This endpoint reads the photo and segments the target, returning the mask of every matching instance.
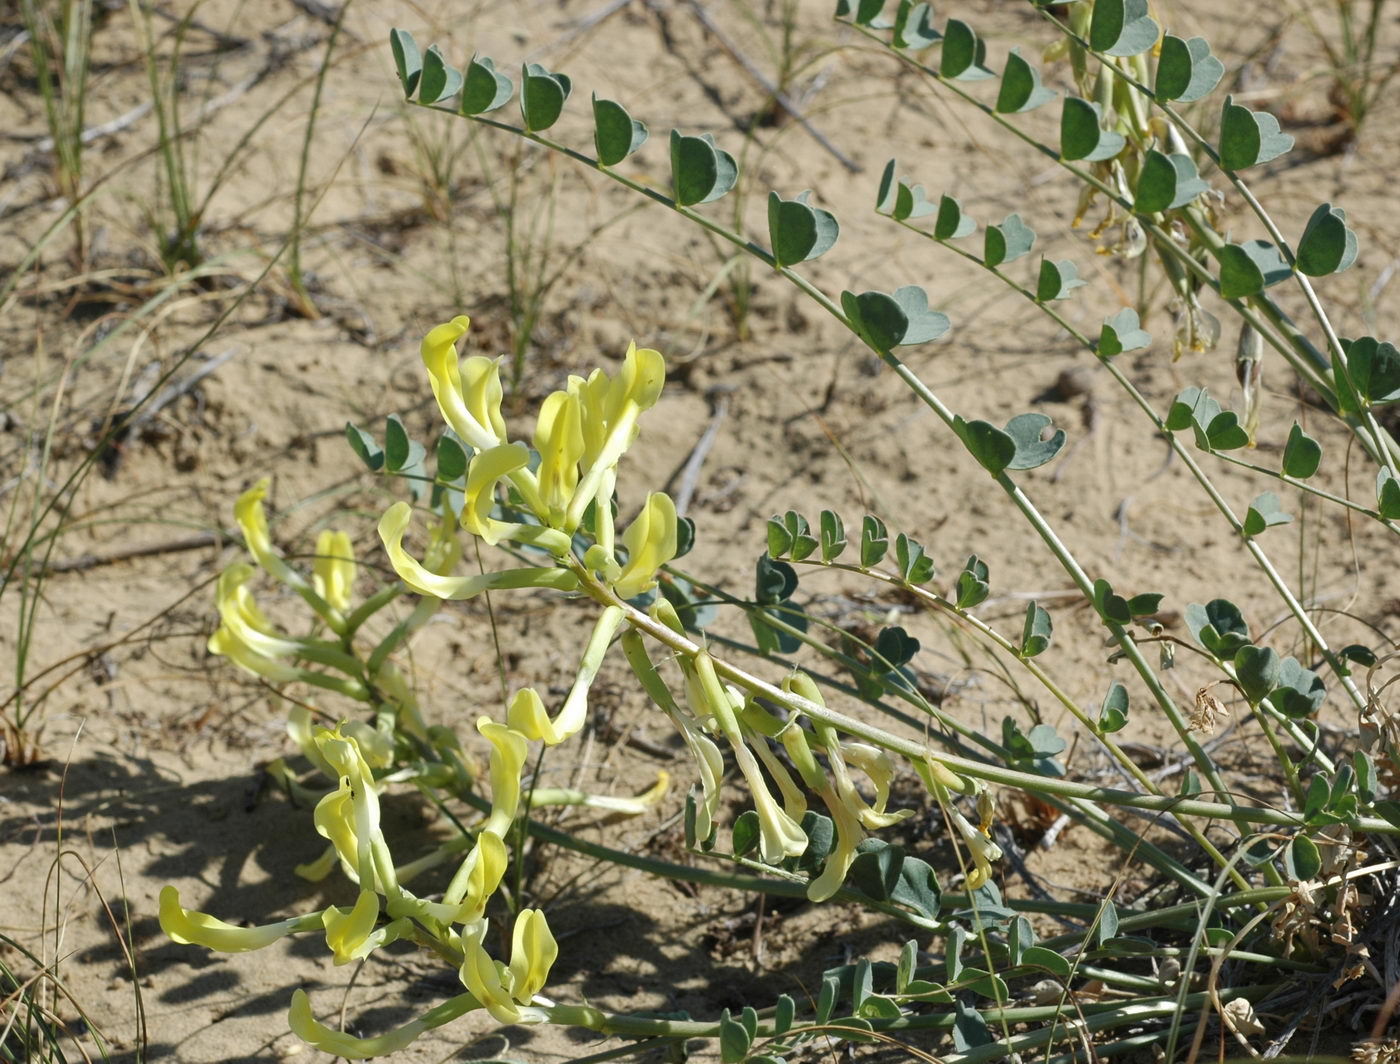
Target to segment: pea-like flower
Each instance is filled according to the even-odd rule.
[[[351,609],[351,597],[357,569],[353,547],[349,535],[343,531],[323,530],[318,535],[316,546],[316,556],[313,563],[313,586],[316,592],[333,608],[347,615]]]
[[[469,330],[470,318],[458,315],[449,322],[436,326],[424,338],[421,345],[421,356],[429,374],[431,386],[444,418],[461,439],[480,452],[507,442],[506,430],[500,411],[503,392],[500,382],[498,361],[475,355],[460,363],[455,344]]]
[[[581,659],[574,682],[557,717],[550,719],[538,694],[532,689],[524,689],[512,700],[508,712],[509,726],[532,740],[540,740],[549,745],[557,745],[578,732],[586,721],[588,694],[592,683],[602,665],[606,652],[624,617],[624,613],[618,606],[608,606],[600,614]]]
[[[509,965],[492,960],[481,942],[482,927],[477,934],[463,939],[464,959],[459,975],[464,986],[499,1022],[507,1024],[540,1022],[548,1017],[539,1009],[528,1007],[545,982],[559,950],[541,910],[524,909],[517,917],[513,933],[512,956]]]
[[[408,503],[396,502],[383,514],[378,527],[380,536],[395,572],[411,589],[420,594],[447,600],[467,600],[485,591],[504,588],[543,587],[567,591],[577,588],[577,578],[569,571],[555,567],[541,568],[520,568],[467,576],[451,576],[431,571],[404,550],[402,540],[411,520],[412,509]]]
[[[253,927],[240,927],[201,912],[185,909],[180,905],[178,889],[171,885],[162,886],[159,897],[159,920],[164,933],[177,943],[200,945],[220,952],[235,953],[260,949],[292,933],[314,929],[321,925],[322,913],[316,913]]]
[[[678,547],[677,529],[678,519],[673,501],[665,493],[651,493],[641,511],[621,537],[629,553],[628,560],[613,585],[614,590],[622,599],[629,599],[655,587],[657,571],[675,557]]]
[[[524,735],[483,715],[477,722],[478,731],[492,743],[489,765],[489,774],[492,796],[492,810],[482,830],[502,837],[507,833],[518,812],[521,787],[521,777],[527,753],[527,741]]]
[[[329,1028],[315,1019],[309,998],[303,990],[297,989],[293,994],[288,1016],[289,1025],[293,1032],[306,1043],[331,1055],[351,1060],[362,1060],[390,1054],[405,1048],[425,1032],[449,1022],[479,1007],[477,1000],[471,994],[463,994],[446,1001],[406,1024],[382,1035],[368,1038],[361,1038]]]
[[[1003,853],[987,832],[974,825],[949,801],[945,806],[948,819],[968,848],[973,861],[973,869],[966,874],[966,885],[969,890],[976,890],[989,881],[993,873],[992,862],[1002,859]]]

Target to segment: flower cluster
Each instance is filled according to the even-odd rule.
[[[672,720],[699,770],[696,834],[708,840],[716,828],[727,749],[753,801],[759,824],[758,856],[770,865],[808,853],[808,795],[815,795],[834,825],[835,843],[806,892],[816,902],[840,891],[867,835],[913,814],[888,808],[895,768],[884,749],[842,737],[828,722],[820,690],[807,675],[795,671],[782,683],[783,706],[764,702],[721,679],[723,670],[704,647],[690,643],[669,600],[654,594],[660,569],[678,552],[678,517],[669,496],[653,492],[620,536],[613,526],[618,463],[638,435],[640,416],[657,402],[666,374],[659,353],[631,345],[615,377],[597,369],[544,399],[529,447],[507,435],[497,359],[457,356],[469,320],[461,316],[428,332],[421,351],[444,421],[471,456],[459,493],[440,493],[421,561],[403,545],[414,515],[409,503],[394,503],[379,522],[379,534],[400,583],[354,604],[357,568],[350,537],[339,530],[320,533],[310,576],[288,563],[273,546],[263,503],[269,485],[263,480],[239,498],[234,513],[252,559],[226,568],[218,583],[219,626],[208,647],[270,683],[306,683],[372,707],[374,724],[346,719],[329,729],[313,723],[314,707],[301,698],[289,713],[288,732],[307,760],[335,786],[316,796],[279,760],[268,768],[291,793],[315,802],[314,826],[328,844],[321,857],[297,868],[299,875],[319,881],[338,866],[358,890],[353,903],[246,929],[182,907],[173,886],[161,891],[161,925],[174,940],[229,952],[257,949],[297,931],[322,933],[337,965],[362,960],[390,941],[410,939],[454,961],[464,992],[394,1032],[363,1040],[317,1023],[305,993],[295,993],[289,1017],[293,1031],[318,1048],[355,1060],[393,1052],[431,1028],[478,1008],[505,1024],[547,1021],[556,1007],[540,995],[558,951],[543,911],[520,908],[515,917],[509,960],[495,960],[487,950],[488,905],[505,878],[531,742],[560,745],[587,723],[589,692],[614,640],[653,701]],[[447,600],[467,599],[488,590],[528,587],[581,593],[601,607],[563,703],[552,714],[537,690],[526,686],[510,697],[503,722],[481,715],[475,729],[489,747],[489,812],[430,855],[396,865],[381,826],[379,794],[394,783],[408,783],[473,800],[479,785],[452,730],[425,724],[409,683],[391,662],[393,651]],[[983,824],[974,827],[953,805],[949,793],[977,794],[977,786],[931,759],[914,767],[938,798],[973,859],[967,886],[985,883],[1000,852],[989,838],[990,804],[980,802]],[[297,638],[278,628],[259,607],[249,585],[259,568],[303,599],[321,621],[314,634]],[[655,786],[634,799],[531,786],[532,805],[579,804],[633,814],[658,801],[668,784],[664,772]],[[459,528],[489,545],[533,553],[536,564],[461,575]],[[356,646],[369,618],[406,588],[424,597],[366,656]],[[679,668],[681,697],[675,698],[648,655],[644,631],[668,646]],[[453,859],[459,865],[439,898],[410,892],[410,880]]]

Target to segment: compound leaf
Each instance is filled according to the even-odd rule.
[[[1314,475],[1319,467],[1322,454],[1320,444],[1306,433],[1296,421],[1291,430],[1283,452],[1282,467],[1283,474],[1299,479],[1306,479]]]
[[[1200,178],[1195,164],[1190,157],[1180,153],[1165,154],[1153,149],[1146,152],[1134,194],[1134,211],[1141,214],[1150,214],[1180,207],[1188,203],[1209,187]]]
[[[1378,512],[1383,519],[1390,520],[1400,519],[1400,481],[1395,478],[1387,468],[1382,467],[1377,473],[1377,488]]]
[[[384,452],[369,433],[350,422],[346,422],[346,436],[351,448],[371,472],[377,472],[384,466],[385,458]]]
[[[1067,299],[1073,290],[1088,283],[1078,277],[1077,269],[1072,261],[1042,259],[1036,289],[1036,298],[1038,302],[1047,302]]]
[[[1204,648],[1219,658],[1231,659],[1240,648],[1250,642],[1248,626],[1237,606],[1227,600],[1216,599],[1203,606],[1195,603],[1189,604],[1185,612],[1185,619],[1190,632]]]
[[[1316,277],[1342,272],[1353,264],[1358,254],[1357,235],[1347,227],[1345,211],[1325,202],[1315,209],[1306,226],[1297,248],[1296,267],[1301,273]]]
[[[940,199],[934,230],[935,237],[940,240],[948,240],[964,237],[972,233],[976,227],[975,221],[963,213],[961,205],[955,198],[944,194]]]
[[[1272,648],[1251,645],[1242,646],[1235,654],[1234,662],[1237,684],[1244,695],[1253,704],[1258,706],[1279,684],[1282,662],[1280,655]]]
[[[396,28],[390,31],[390,44],[397,74],[405,93],[405,98],[411,98],[418,85],[422,68],[422,57],[415,39],[409,31]]]
[[[419,101],[425,104],[433,104],[452,97],[460,90],[463,84],[463,75],[447,63],[437,45],[431,45],[423,56],[419,84]]]
[[[720,198],[732,189],[738,180],[738,168],[733,156],[716,146],[713,136],[708,133],[696,137],[684,135],[672,129],[670,145],[674,195],[677,203],[684,206],[706,203]]]
[[[1015,439],[1006,432],[987,422],[979,420],[968,422],[957,415],[954,425],[954,430],[972,455],[992,476],[997,477],[1006,469],[1016,456],[1017,446]]]
[[[860,553],[860,563],[862,567],[868,569],[878,564],[884,557],[889,545],[887,529],[883,521],[876,516],[867,514],[863,520]]]
[[[1400,351],[1392,344],[1367,336],[1342,342],[1347,359],[1347,370],[1352,386],[1361,399],[1371,405],[1386,404],[1400,399]]]
[[[1248,509],[1243,525],[1245,535],[1253,537],[1259,535],[1269,527],[1291,522],[1291,516],[1282,510],[1278,496],[1272,492],[1264,492],[1255,498]]]
[[[1108,733],[1120,731],[1126,724],[1129,707],[1129,698],[1126,688],[1119,682],[1113,681],[1101,705],[1098,721],[1099,732]]]
[[[1022,639],[1018,654],[1023,660],[1037,656],[1050,646],[1053,630],[1053,622],[1049,612],[1032,600],[1028,603],[1023,626]]]
[[[922,217],[934,212],[935,206],[928,200],[923,185],[912,185],[902,180],[898,184],[892,209],[890,213],[896,220],[903,221]]]
[[[923,49],[942,39],[942,35],[934,27],[932,9],[928,3],[913,4],[902,1],[896,15],[892,38],[896,48],[915,50]]]

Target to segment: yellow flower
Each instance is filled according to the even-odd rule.
[[[542,910],[524,909],[514,924],[512,951],[510,966],[512,995],[520,1004],[529,1004],[546,983],[553,964],[557,958],[558,948]]]
[[[334,956],[334,963],[338,966],[367,956],[373,946],[369,944],[370,934],[374,931],[379,915],[379,897],[374,891],[362,889],[353,907],[345,908],[330,906],[321,914],[327,941]]]
[[[507,1024],[540,1022],[548,1017],[542,1010],[528,1007],[534,996],[545,983],[557,953],[557,946],[542,911],[526,909],[518,915],[513,933],[512,959],[509,966],[491,959],[480,942],[483,928],[463,939],[464,961],[459,973],[463,985],[499,1022]]]
[[[609,606],[600,614],[580,662],[574,683],[557,717],[551,721],[537,692],[527,688],[516,694],[508,710],[508,718],[511,728],[532,740],[542,740],[548,745],[557,745],[578,732],[586,722],[588,694],[593,680],[601,666],[610,643],[625,615],[620,607]]]
[[[674,504],[668,495],[659,492],[650,494],[644,507],[623,535],[622,540],[629,553],[628,561],[613,585],[614,592],[623,599],[630,599],[656,586],[656,574],[660,567],[674,558],[678,547],[677,526],[678,520]]]
[[[535,448],[541,458],[536,474],[543,510],[539,517],[552,527],[563,527],[578,480],[578,463],[584,452],[585,444],[581,422],[580,404],[576,396],[565,391],[556,391],[548,396],[540,406],[534,438]]]
[[[412,590],[420,594],[448,600],[465,600],[490,589],[535,586],[567,591],[577,588],[577,578],[567,570],[555,568],[523,568],[463,577],[447,576],[432,572],[407,553],[401,542],[411,520],[412,510],[408,503],[396,502],[381,517],[378,528],[380,536],[395,572]]]
[[[468,468],[461,519],[462,527],[491,546],[505,540],[540,545],[558,557],[568,553],[571,545],[570,536],[553,528],[532,524],[502,521],[492,517],[491,512],[496,503],[495,490],[501,479],[509,477],[524,469],[528,461],[529,451],[522,443],[501,445],[478,453],[471,461]],[[547,513],[541,513],[542,519],[547,519]]]
[[[348,785],[343,784],[340,788],[325,795],[317,804],[313,814],[313,824],[318,834],[330,841],[341,862],[346,875],[356,883],[360,883],[361,849],[355,823],[352,792]],[[321,867],[321,862],[313,862],[308,868],[308,872]],[[366,885],[372,885],[374,881],[371,877]]]
[[[288,1016],[289,1027],[303,1041],[331,1055],[352,1060],[362,1060],[393,1053],[405,1048],[426,1031],[442,1025],[478,1007],[479,1003],[470,994],[463,994],[442,1003],[408,1024],[376,1037],[360,1038],[329,1028],[315,1019],[308,996],[298,988],[293,994]]]
[[[351,594],[356,574],[356,566],[353,548],[349,535],[340,531],[324,530],[317,536],[316,555],[313,565],[313,588],[331,606],[342,613],[349,613],[351,606]]]
[[[972,824],[949,802],[945,802],[945,811],[950,822],[969,849],[974,865],[973,869],[966,875],[966,885],[969,890],[976,890],[986,883],[993,874],[992,862],[1000,860],[1003,854],[998,845],[984,832]]]
[[[466,316],[459,316],[432,329],[421,342],[421,356],[430,376],[430,383],[444,418],[462,440],[480,452],[506,442],[506,432],[500,409],[502,395],[498,362],[479,356],[469,358],[464,366],[460,366],[455,344],[468,330],[470,322]]]
[[[656,403],[665,381],[665,363],[659,352],[630,345],[619,375],[610,381],[605,393],[594,377],[575,389],[580,401],[586,452],[589,460],[569,509],[565,530],[576,529],[589,503],[599,497],[599,487],[606,473],[614,468],[637,435],[639,415]]]
[[[263,503],[270,486],[270,478],[263,477],[251,488],[241,494],[234,506],[234,515],[247,548],[262,569],[291,587],[300,591],[310,590],[310,586],[305,579],[285,562],[272,544]]]
[[[807,897],[814,902],[826,901],[840,889],[857,854],[857,848],[866,836],[856,811],[839,794],[828,781],[818,792],[826,805],[836,828],[837,846],[828,856],[820,875],[808,883]]]
[[[313,740],[313,725],[311,712],[306,706],[298,704],[292,706],[288,713],[286,728],[288,734],[304,756],[324,775],[332,779],[336,778],[336,773],[321,755]]]
[[[237,563],[227,567],[220,575],[216,590],[216,603],[223,625],[232,636],[255,653],[268,658],[281,658],[295,656],[303,649],[303,643],[279,633],[258,607],[246,585],[256,571],[252,565]]]
[[[519,807],[521,775],[528,750],[526,736],[483,715],[478,719],[477,730],[492,743],[489,767],[492,801],[492,811],[481,831],[503,837],[514,821]]]
[[[393,897],[398,894],[392,861],[381,832],[381,814],[377,788],[373,775],[356,740],[338,726],[335,730],[320,728],[315,731],[313,740],[325,760],[340,777],[340,788],[324,797],[318,804],[313,819],[318,831],[335,845],[344,863],[353,867],[357,881],[364,887],[373,888]]]
[[[227,626],[222,626],[212,634],[206,645],[210,652],[227,658],[246,671],[275,683],[283,683],[295,681],[303,677],[303,670],[258,653],[245,643]]]
[[[320,923],[321,913],[291,918],[270,924],[246,928],[230,924],[206,914],[180,907],[178,889],[171,885],[164,885],[159,893],[159,922],[165,934],[177,943],[200,945],[220,952],[235,953],[260,949],[292,933],[311,929]]]
[[[508,862],[508,855],[502,838],[488,829],[478,833],[475,845],[455,874],[444,895],[444,904],[458,906],[451,918],[452,922],[471,924],[483,917],[488,900],[494,894],[504,875]]]

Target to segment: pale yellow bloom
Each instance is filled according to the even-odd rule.
[[[605,393],[592,377],[575,391],[580,400],[584,429],[585,446],[590,458],[570,506],[565,530],[570,531],[576,529],[589,503],[599,496],[599,486],[606,473],[614,468],[638,434],[638,416],[657,402],[665,380],[665,363],[659,352],[630,345],[618,376],[610,381]]]
[[[478,833],[475,845],[455,874],[444,895],[444,904],[457,907],[450,918],[452,922],[470,924],[482,919],[488,901],[500,884],[508,865],[508,854],[501,836],[487,830]]]
[[[784,811],[772,797],[755,756],[746,743],[738,723],[736,710],[743,708],[743,700],[739,694],[726,689],[720,682],[709,653],[701,649],[690,666],[682,665],[689,681],[688,692],[693,704],[709,710],[733,750],[736,762],[747,783],[760,823],[760,853],[764,863],[777,864],[786,857],[802,855],[809,840],[798,822]]]
[[[644,507],[622,536],[622,540],[629,553],[628,560],[613,585],[614,592],[623,599],[630,599],[656,586],[656,575],[660,567],[674,558],[678,547],[677,532],[678,520],[674,504],[668,495],[659,492],[650,494]]]
[[[578,732],[586,722],[588,693],[606,654],[609,645],[622,621],[624,614],[621,608],[613,606],[604,609],[598,619],[580,662],[574,683],[557,717],[551,721],[538,694],[528,687],[517,693],[508,710],[510,726],[531,740],[541,740],[548,745],[557,745]]]
[[[557,956],[557,946],[542,911],[525,909],[517,917],[513,933],[512,959],[509,966],[491,959],[482,945],[480,933],[466,937],[463,943],[464,961],[459,974],[464,986],[498,1021],[507,1024],[540,1022],[548,1017],[542,1010],[528,1007],[534,997],[547,981],[549,971]]]
[[[332,607],[342,613],[349,613],[351,608],[351,596],[356,574],[356,562],[352,543],[348,534],[342,531],[324,530],[317,535],[316,556],[313,562],[313,588]]]
[[[394,742],[392,738],[364,721],[345,721],[340,726],[342,733],[346,736],[355,740],[360,753],[371,768],[385,769],[394,763]]]
[[[465,600],[490,589],[535,586],[567,591],[577,588],[577,578],[566,570],[555,568],[524,568],[467,576],[448,576],[432,572],[407,553],[401,542],[412,517],[412,508],[406,502],[397,502],[390,507],[381,518],[378,529],[392,566],[397,574],[411,589],[420,594],[448,600]]]
[[[338,966],[367,956],[373,946],[369,944],[370,935],[374,931],[379,915],[379,897],[374,891],[362,889],[353,907],[347,908],[329,906],[321,915],[326,934],[327,943],[333,953],[334,963]]]
[[[506,432],[500,409],[502,394],[498,362],[479,356],[469,358],[464,366],[460,364],[455,344],[468,330],[470,322],[466,316],[459,316],[430,330],[421,343],[421,356],[429,374],[431,386],[444,418],[461,439],[480,452],[506,442]]]
[[[984,832],[970,823],[950,801],[945,803],[945,811],[948,819],[967,846],[975,867],[966,875],[966,885],[969,890],[976,890],[986,883],[993,874],[992,862],[1000,860],[1003,854],[998,845]]]
[[[285,562],[272,544],[263,503],[270,486],[270,478],[264,477],[251,488],[241,494],[235,504],[234,515],[247,547],[261,568],[290,587],[300,591],[310,590],[310,586],[305,579]]]
[[[345,734],[341,726],[334,729],[317,729],[313,739],[322,756],[340,777],[340,787],[319,801],[313,818],[318,831],[335,845],[344,863],[353,866],[360,885],[394,896],[398,893],[392,865],[381,831],[381,813],[377,789],[371,770],[354,738]]]
[[[216,603],[224,629],[228,629],[230,635],[255,653],[267,658],[282,658],[295,656],[304,648],[302,643],[279,632],[260,610],[246,584],[256,571],[254,567],[245,563],[236,563],[227,567],[220,575],[216,590]]]
[[[536,474],[543,510],[538,516],[552,527],[563,527],[578,481],[578,464],[585,450],[579,399],[567,391],[556,391],[548,396],[541,405],[533,442],[541,458]]]
[[[313,740],[313,722],[310,710],[305,705],[295,704],[289,710],[286,725],[287,733],[305,757],[320,771],[329,778],[335,779],[337,774],[321,755]]]
[[[489,765],[492,803],[491,813],[481,830],[504,837],[518,814],[521,786],[521,777],[528,749],[526,736],[483,715],[477,722],[477,730],[492,743]]]
[[[894,768],[890,758],[886,752],[868,744],[856,742],[841,743],[841,750],[846,760],[858,768],[871,780],[876,792],[876,799],[872,807],[856,794],[861,806],[858,815],[865,827],[873,830],[888,827],[913,815],[913,809],[906,809],[890,812],[886,810]]]
[[[210,652],[227,658],[246,671],[275,683],[291,682],[302,678],[303,671],[295,667],[258,653],[241,640],[232,630],[222,625],[211,636],[206,645]]]
[[[806,896],[815,903],[827,900],[841,888],[857,853],[857,848],[864,839],[865,834],[856,811],[839,795],[834,787],[828,782],[818,791],[835,825],[837,846],[828,856],[819,876],[809,882]]]
[[[327,839],[340,859],[343,871],[354,882],[361,883],[360,873],[361,847],[356,829],[352,794],[349,786],[343,785],[337,790],[328,793],[318,802],[313,814],[313,824],[318,834]],[[307,878],[312,878],[314,871],[322,868],[322,862],[313,862],[307,869]],[[371,877],[367,885],[372,885],[374,881]]]
[[[178,890],[173,885],[162,886],[159,897],[159,922],[165,934],[177,943],[200,945],[220,952],[235,953],[260,949],[292,933],[309,929],[320,921],[320,914],[292,918],[270,924],[246,928],[233,925],[201,912],[185,909],[180,905]]]
[[[527,909],[522,911],[514,926],[510,967],[512,996],[522,1004],[528,1004],[545,985],[550,971],[558,955],[558,948],[542,910]]]
[[[369,1038],[360,1038],[329,1028],[315,1019],[308,996],[298,988],[293,994],[288,1019],[291,1030],[306,1043],[331,1055],[352,1060],[362,1060],[394,1053],[406,1047],[426,1031],[446,1023],[472,1010],[478,1003],[470,995],[462,994],[436,1007],[421,1017],[382,1035]]]

